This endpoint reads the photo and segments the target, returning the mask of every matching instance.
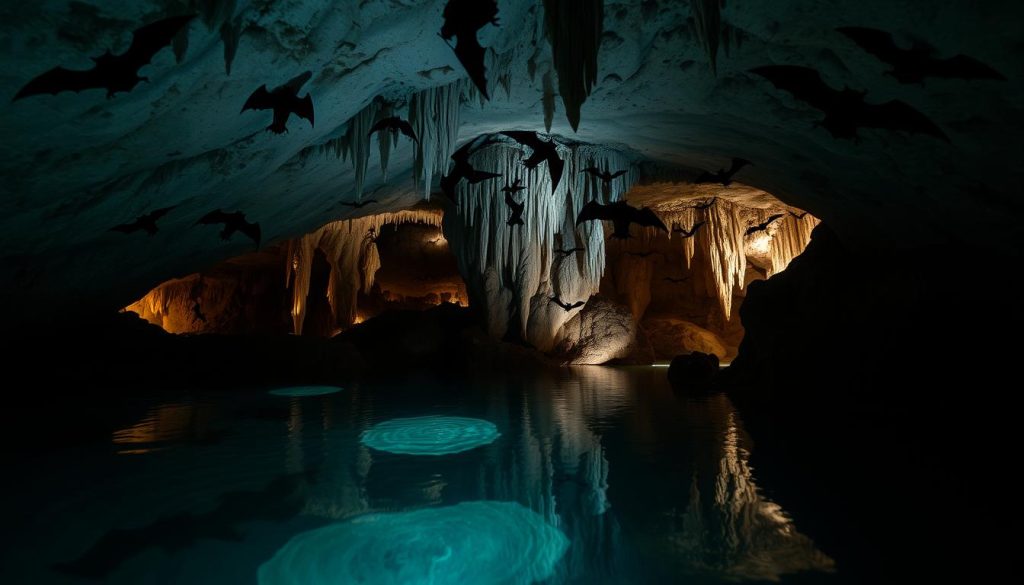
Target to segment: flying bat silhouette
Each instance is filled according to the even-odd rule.
[[[523,225],[522,215],[525,207],[525,203],[517,203],[510,192],[506,190],[504,196],[506,205],[510,208],[511,214],[510,218],[507,221],[507,225],[511,226],[518,225]]]
[[[580,252],[585,252],[585,247],[576,247],[569,249],[553,249],[554,254],[561,256],[568,256]]]
[[[202,323],[206,323],[207,321],[205,314],[202,312],[200,303],[197,300],[192,307],[192,311],[195,318]]]
[[[798,214],[794,212],[790,211],[789,210],[789,214],[798,219],[802,219],[809,213],[806,211]]]
[[[469,184],[476,184],[485,180],[496,178],[501,176],[500,174],[477,170],[469,163],[469,158],[474,141],[470,141],[451,155],[454,166],[448,175],[442,176],[440,186],[445,195],[452,199],[454,196],[455,188],[460,180],[465,178]],[[480,147],[487,145],[490,141],[485,141]]]
[[[770,224],[779,219],[785,216],[783,214],[776,214],[769,216],[769,218],[763,222],[759,224],[752,226],[746,230],[745,235],[748,236],[753,234],[757,232],[766,230]]]
[[[157,224],[158,220],[177,206],[162,208],[140,216],[134,221],[130,223],[122,224],[112,227],[109,231],[116,231],[128,234],[141,230],[145,231],[151,236],[159,231]]]
[[[400,132],[414,141],[418,143],[418,139],[410,123],[396,116],[392,116],[381,119],[371,127],[368,136],[380,130],[387,130],[393,132]]]
[[[513,194],[525,189],[525,186],[521,186],[521,179],[516,178],[510,186],[506,182],[506,186],[502,187],[501,190],[504,193],[509,194]]]
[[[579,172],[585,172],[600,179],[604,184],[609,185],[614,178],[627,174],[629,169],[617,171],[614,173],[607,171],[603,171],[595,167],[588,167]]]
[[[689,280],[690,277],[677,278],[669,277],[665,276],[664,280],[668,281],[674,284],[679,284]]]
[[[547,160],[552,186],[552,194],[556,190],[564,170],[564,161],[558,156],[556,144],[553,139],[546,141],[542,140],[535,131],[504,131],[500,133],[512,139],[518,143],[532,149],[532,155],[523,162],[525,167],[532,170],[542,162]]]
[[[585,305],[585,301],[577,301],[571,304],[561,301],[561,299],[556,296],[549,297],[550,301],[557,305],[563,309],[567,312],[570,312],[574,309]]]
[[[707,222],[702,221],[696,223],[688,230],[682,228],[680,224],[674,223],[671,232],[680,234],[683,239],[691,237]]]
[[[630,223],[657,228],[667,232],[668,230],[664,224],[650,208],[646,207],[639,209],[629,206],[625,201],[621,201],[606,205],[599,204],[595,201],[589,201],[581,210],[576,221],[576,226],[585,221],[600,220],[609,220],[613,222],[613,232],[612,237],[620,239],[630,239],[629,228]]]
[[[824,113],[826,118],[816,124],[828,130],[834,138],[858,139],[858,128],[872,128],[925,134],[949,142],[948,138],[941,129],[920,112],[902,101],[893,100],[880,104],[870,104],[865,101],[866,92],[855,91],[847,87],[841,90],[835,90],[825,84],[818,72],[806,67],[782,65],[757,67],[749,70],[769,80],[775,87],[790,93],[797,99]]]
[[[490,100],[487,88],[486,69],[484,63],[485,52],[477,37],[477,31],[488,24],[499,26],[497,17],[498,9],[496,0],[449,0],[443,12],[444,22],[439,34],[449,45],[475,85],[485,98]],[[455,46],[451,47],[450,41],[455,38]]]
[[[861,48],[893,68],[885,73],[894,77],[900,84],[921,83],[927,77],[970,80],[975,79],[988,79],[1005,81],[1006,77],[991,67],[973,58],[960,54],[945,59],[935,57],[936,48],[923,41],[914,41],[908,49],[903,49],[896,44],[891,33],[876,29],[861,27],[841,27],[836,30],[849,38]]]
[[[654,251],[634,252],[629,251],[631,252],[626,252],[630,255],[645,258],[655,253]]]
[[[378,203],[377,199],[369,199],[364,201],[358,202],[348,202],[342,201],[338,203],[341,205],[351,207],[358,209],[363,207],[371,203]]]
[[[18,91],[12,101],[38,94],[56,94],[66,91],[80,92],[87,89],[99,88],[106,89],[108,99],[120,92],[130,92],[139,83],[149,79],[138,76],[138,72],[163,48],[170,46],[172,40],[178,33],[195,15],[185,15],[163,19],[134,30],[130,47],[121,55],[113,55],[109,50],[101,56],[92,58],[95,65],[89,70],[71,70],[58,66],[34,78]]]
[[[289,117],[293,113],[298,117],[306,119],[314,126],[314,111],[312,99],[309,94],[302,98],[298,98],[298,92],[301,88],[312,76],[312,71],[307,71],[270,91],[263,85],[252,93],[243,106],[241,111],[251,110],[265,110],[269,109],[273,111],[272,123],[267,129],[277,134],[282,134],[287,132],[286,124]]]
[[[699,184],[704,183],[719,183],[726,187],[732,183],[732,177],[741,169],[745,166],[753,164],[749,160],[733,157],[731,166],[728,170],[724,169],[720,169],[716,172],[712,173],[705,171],[700,174],[693,183]]]
[[[261,235],[261,231],[259,223],[251,223],[246,221],[244,212],[240,212],[227,213],[220,210],[216,210],[205,215],[196,222],[196,225],[202,224],[206,225],[213,224],[225,224],[220,234],[222,240],[229,240],[236,231],[240,232],[247,236],[255,242],[258,248],[260,244]]]
[[[697,210],[705,210],[711,207],[717,201],[717,195],[708,201],[702,204],[697,204],[691,207]]]

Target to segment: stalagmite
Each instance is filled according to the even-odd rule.
[[[544,0],[545,16],[548,39],[552,48],[552,60],[558,75],[559,89],[569,122],[574,131],[578,130],[581,106],[590,94],[597,80],[598,70],[598,52],[602,37],[604,0],[579,0],[572,2],[561,2],[557,0]]]
[[[499,322],[517,315],[519,323],[508,323],[524,340],[543,351],[551,350],[558,329],[576,313],[563,310],[551,302],[550,297],[557,296],[567,302],[585,301],[598,291],[605,264],[605,232],[599,222],[587,222],[575,227],[575,219],[585,202],[593,199],[616,200],[638,179],[635,169],[615,182],[606,199],[597,183],[579,169],[594,165],[604,168],[629,168],[629,162],[622,154],[607,148],[559,140],[559,154],[565,162],[565,169],[557,189],[553,193],[546,162],[530,172],[522,163],[531,150],[499,135],[493,135],[497,142],[473,154],[470,160],[476,169],[502,174],[501,178],[468,185],[464,180],[457,187],[457,206],[445,215],[445,234],[456,257],[470,296],[470,305],[479,307],[488,320],[487,326],[493,336],[503,336],[506,332]],[[500,188],[520,177],[527,188],[519,194],[526,205],[523,226],[508,227],[509,211]],[[575,242],[587,249],[585,253],[555,259],[552,250],[556,241]]]

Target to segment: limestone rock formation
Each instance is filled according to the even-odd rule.
[[[602,299],[592,299],[580,312],[562,327],[555,341],[555,351],[566,363],[579,365],[592,364],[601,364],[616,358],[626,357],[636,334],[636,325],[628,309]]]

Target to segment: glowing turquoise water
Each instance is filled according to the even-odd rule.
[[[304,397],[328,395],[340,392],[342,388],[334,386],[294,386],[275,389],[268,392],[273,395],[288,397]]]
[[[348,583],[371,585],[527,585],[550,577],[570,544],[567,537],[536,513],[514,502],[479,501],[399,513],[369,514],[295,536],[258,570],[259,585],[322,585]]]
[[[488,421],[474,418],[443,416],[425,416],[389,420],[378,424],[363,432],[361,439],[364,444],[374,449],[399,454],[424,455],[444,455],[458,453],[491,443],[497,439],[500,434],[494,424]]]

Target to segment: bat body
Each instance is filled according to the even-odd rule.
[[[498,9],[496,0],[449,0],[443,12],[444,21],[439,35],[447,42],[455,39],[453,50],[456,56],[479,91],[489,100],[489,94],[487,88],[486,69],[484,63],[485,52],[477,37],[477,32],[488,24],[498,26]]]
[[[608,220],[613,222],[614,228],[612,238],[627,239],[631,237],[629,233],[629,226],[632,222],[642,226],[654,227],[667,232],[668,230],[664,224],[650,208],[646,207],[639,209],[629,206],[626,202],[621,201],[606,205],[599,204],[595,200],[585,204],[577,218],[576,225],[585,221],[600,220]]]
[[[575,253],[581,252],[585,252],[585,248],[581,247],[576,247],[569,249],[554,249],[553,251],[555,255],[566,257]]]
[[[251,223],[246,221],[244,212],[238,212],[228,213],[220,210],[216,210],[205,215],[196,222],[196,225],[202,224],[206,225],[215,224],[223,224],[224,226],[220,234],[222,240],[229,240],[236,231],[240,232],[254,241],[259,248],[261,237],[261,231],[259,223]]]
[[[532,170],[542,162],[547,161],[552,185],[552,194],[556,190],[564,170],[564,161],[558,156],[557,147],[553,139],[548,141],[542,140],[536,132],[530,131],[504,131],[500,133],[512,139],[518,143],[532,149],[532,154],[523,163],[525,167]]]
[[[936,49],[927,43],[920,41],[913,42],[909,49],[900,48],[894,41],[892,34],[881,30],[863,27],[842,27],[835,29],[849,38],[861,48],[893,68],[885,73],[892,76],[902,84],[922,83],[926,77],[970,80],[975,79],[1006,80],[1005,76],[978,60],[961,54],[945,59],[935,57]]]
[[[770,216],[767,220],[759,224],[752,226],[746,230],[745,235],[748,236],[760,231],[765,231],[771,223],[785,216],[782,214],[775,214]]]
[[[460,180],[465,178],[469,184],[476,184],[485,180],[496,178],[501,176],[500,174],[476,170],[469,161],[472,146],[475,141],[471,141],[452,154],[451,158],[454,164],[449,174],[442,177],[440,181],[440,186],[445,195],[453,200],[455,193],[455,188]],[[482,147],[487,144],[486,142],[479,147]]]
[[[717,196],[712,198],[708,201],[706,203],[694,205],[692,208],[698,210],[706,210],[713,206],[717,200]]]
[[[504,195],[506,204],[509,208],[511,212],[511,216],[507,221],[507,225],[511,226],[518,225],[523,225],[522,215],[525,208],[525,203],[517,203],[513,197],[511,191],[505,191]]]
[[[307,120],[314,126],[314,111],[312,99],[308,92],[304,98],[298,98],[298,92],[301,88],[312,76],[312,72],[307,71],[269,92],[265,84],[253,92],[242,107],[242,112],[250,109],[255,110],[272,110],[273,114],[272,124],[266,129],[277,134],[287,133],[286,123],[291,114]]]
[[[398,132],[412,139],[413,141],[418,143],[418,139],[410,123],[396,116],[392,116],[381,119],[371,127],[368,136],[378,131],[385,130],[393,132]]]
[[[664,280],[668,281],[674,284],[680,284],[689,280],[690,277],[677,278],[669,277],[665,277]]]
[[[644,252],[626,252],[630,255],[638,257],[645,258],[650,256],[656,252],[650,251],[646,251]]]
[[[378,203],[378,201],[374,199],[369,199],[364,201],[358,202],[346,202],[344,201],[340,202],[341,205],[351,207],[358,209],[372,203]]]
[[[571,312],[573,309],[584,306],[586,301],[577,301],[573,303],[566,303],[556,296],[552,296],[554,297],[549,297],[551,302],[557,305],[567,312]]]
[[[816,124],[829,131],[834,138],[857,139],[859,128],[873,128],[929,135],[948,142],[948,138],[941,129],[920,112],[902,101],[893,100],[880,104],[870,104],[865,101],[865,93],[846,88],[837,91],[825,84],[818,72],[809,68],[797,66],[762,66],[750,70],[771,82],[774,86],[791,94],[797,99],[824,113],[826,118]]]
[[[673,224],[672,232],[680,234],[683,239],[691,237],[707,222],[704,221],[695,223],[689,230],[684,229],[678,224]]]
[[[525,189],[525,186],[521,186],[521,180],[517,178],[511,185],[506,184],[506,186],[502,187],[501,191],[506,194],[513,194]]]
[[[802,219],[809,213],[805,211],[803,212],[798,214],[791,211],[789,211],[790,212],[788,213],[797,219],[803,220]]]
[[[745,166],[753,164],[749,160],[733,157],[730,169],[719,169],[716,173],[704,172],[701,173],[694,182],[698,184],[705,183],[719,183],[725,186],[731,185],[733,176],[741,169]]]
[[[173,38],[182,30],[195,15],[187,15],[163,19],[133,31],[131,46],[123,53],[115,56],[109,51],[100,56],[92,58],[94,66],[87,70],[70,70],[59,66],[30,80],[15,96],[14,101],[31,95],[48,94],[54,95],[66,91],[80,92],[87,89],[106,89],[108,99],[121,92],[131,92],[138,83],[149,80],[138,75],[139,70],[150,62],[153,57],[164,48],[170,46]]]
[[[595,167],[589,167],[580,172],[585,172],[600,179],[605,185],[610,185],[611,181],[618,177],[626,174],[629,170],[621,170],[614,173],[607,171],[602,171]]]
[[[116,231],[128,234],[141,230],[145,231],[151,236],[156,234],[159,230],[156,222],[175,207],[174,206],[155,210],[139,217],[134,221],[130,223],[117,225],[110,229],[110,231]]]

